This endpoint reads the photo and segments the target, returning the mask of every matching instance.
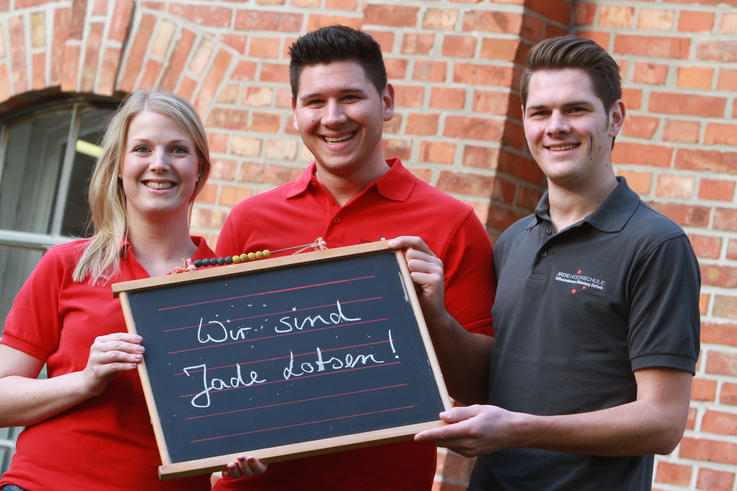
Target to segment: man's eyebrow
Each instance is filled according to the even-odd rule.
[[[366,92],[363,88],[357,87],[347,87],[337,91],[338,95],[352,94],[356,93],[365,94]],[[313,98],[320,98],[325,97],[325,93],[319,91],[314,92],[298,96],[297,100],[300,101]]]
[[[590,106],[594,105],[594,103],[590,101],[586,100],[583,100],[579,101],[575,101],[564,104],[564,107],[577,106]]]
[[[591,106],[594,104],[590,101],[584,100],[578,101],[573,101],[563,104],[563,107],[582,106]],[[535,105],[530,105],[526,106],[526,110],[536,110],[543,109],[551,107],[551,105],[545,104],[537,104]]]

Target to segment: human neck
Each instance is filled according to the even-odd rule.
[[[136,259],[146,270],[150,276],[158,276],[167,274],[176,268],[184,265],[184,261],[195,253],[197,248],[190,238],[188,229],[187,216],[163,223],[146,221],[133,219],[129,220],[127,238],[133,249]]]
[[[550,209],[550,216],[556,232],[561,230],[583,219],[595,211],[606,199],[617,186],[616,177],[612,174],[611,179],[607,179],[575,188],[557,185],[548,178],[548,198]]]
[[[370,165],[361,165],[358,170],[352,173],[343,174],[332,172],[327,168],[317,163],[315,177],[331,195],[341,207],[361,192],[370,184],[378,179],[391,169],[383,158],[381,159]]]

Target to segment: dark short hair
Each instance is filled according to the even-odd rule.
[[[334,25],[321,28],[299,37],[289,48],[290,59],[290,80],[292,97],[296,99],[297,95],[300,75],[304,67],[319,64],[327,64],[339,61],[354,61],[360,64],[369,80],[376,88],[380,95],[387,84],[387,75],[380,46],[370,35],[346,26]]]
[[[603,103],[604,109],[608,111],[617,100],[621,98],[621,79],[618,65],[606,51],[592,40],[573,35],[567,35],[542,40],[531,49],[527,56],[527,66],[522,76],[520,90],[522,105],[526,108],[530,77],[537,70],[552,69],[576,68],[585,71],[591,79],[594,92]]]

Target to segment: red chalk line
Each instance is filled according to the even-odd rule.
[[[333,281],[288,288],[277,290],[260,292],[243,295],[224,298],[208,300],[204,301],[167,307],[158,308],[157,311],[162,311],[188,307],[205,304],[231,300],[248,297],[265,295],[275,293],[280,293],[316,287],[361,280],[365,279],[376,278],[375,274],[366,276]]]
[[[414,404],[408,406],[404,406],[368,412],[330,418],[286,425],[243,432],[227,435],[218,436],[195,440],[191,440],[190,443],[197,443],[214,440],[233,437],[262,432],[279,430],[289,428],[321,423],[371,415],[414,408]]]
[[[185,420],[189,420],[226,415],[231,414],[248,411],[280,406],[295,404],[312,401],[332,398],[370,392],[374,391],[391,389],[408,386],[408,383],[407,383],[393,385],[359,390],[335,394],[314,397],[297,400],[264,405],[234,410],[195,416],[184,418]]]

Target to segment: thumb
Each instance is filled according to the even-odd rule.
[[[477,405],[470,406],[466,406],[454,407],[447,411],[440,412],[440,418],[445,422],[451,424],[471,418],[477,415],[481,411],[481,406]]]

